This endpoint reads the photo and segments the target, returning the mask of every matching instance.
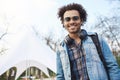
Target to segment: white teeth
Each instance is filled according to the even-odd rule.
[[[69,29],[74,29],[76,27],[74,26],[69,26]]]
[[[73,26],[69,26],[71,27],[75,27],[74,24]]]

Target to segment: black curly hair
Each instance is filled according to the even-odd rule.
[[[86,22],[87,18],[87,12],[86,11],[81,4],[73,3],[67,5],[60,7],[62,8],[59,8],[58,14],[58,18],[60,18],[60,19],[63,23],[63,16],[66,11],[71,10],[77,10],[79,13],[81,19],[83,23],[82,25]]]

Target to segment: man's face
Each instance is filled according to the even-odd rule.
[[[63,24],[65,28],[69,33],[70,34],[74,34],[78,33],[78,32],[80,29],[82,22],[80,18],[79,13],[77,10],[68,10],[70,11],[66,11],[63,16]]]

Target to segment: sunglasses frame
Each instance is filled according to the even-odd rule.
[[[66,17],[65,16],[64,21],[68,22],[72,19],[74,21],[76,21],[80,19],[80,17],[78,16],[74,16],[72,17]]]

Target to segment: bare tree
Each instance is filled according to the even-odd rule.
[[[98,18],[98,22],[95,26],[95,27],[99,32],[101,35],[106,37],[107,39],[111,44],[112,45],[110,45],[113,51],[117,51],[115,50],[116,48],[118,52],[120,49],[120,44],[119,39],[120,41],[120,35],[117,34],[120,34],[120,25],[119,20],[120,22],[120,17],[118,16],[114,16],[116,17],[107,18],[109,17],[100,17]],[[115,55],[117,55],[116,53]]]
[[[3,38],[3,37],[7,35],[8,33],[7,34],[8,28],[6,28],[6,31],[0,35],[0,42]],[[0,48],[0,55],[4,54],[4,52],[8,49],[4,48]]]
[[[44,37],[45,40],[47,45],[54,51],[56,51],[57,47],[58,44],[60,40],[59,39],[56,41],[53,40],[53,35],[52,37],[51,32],[49,35]]]
[[[33,31],[35,32],[36,36],[41,37],[43,37],[41,38],[45,41],[46,45],[48,45],[55,53],[57,46],[57,45],[60,40],[59,39],[56,41],[53,40],[54,34],[53,32],[49,32],[48,35],[44,36],[40,35],[39,31],[36,30],[35,26],[32,26]]]

